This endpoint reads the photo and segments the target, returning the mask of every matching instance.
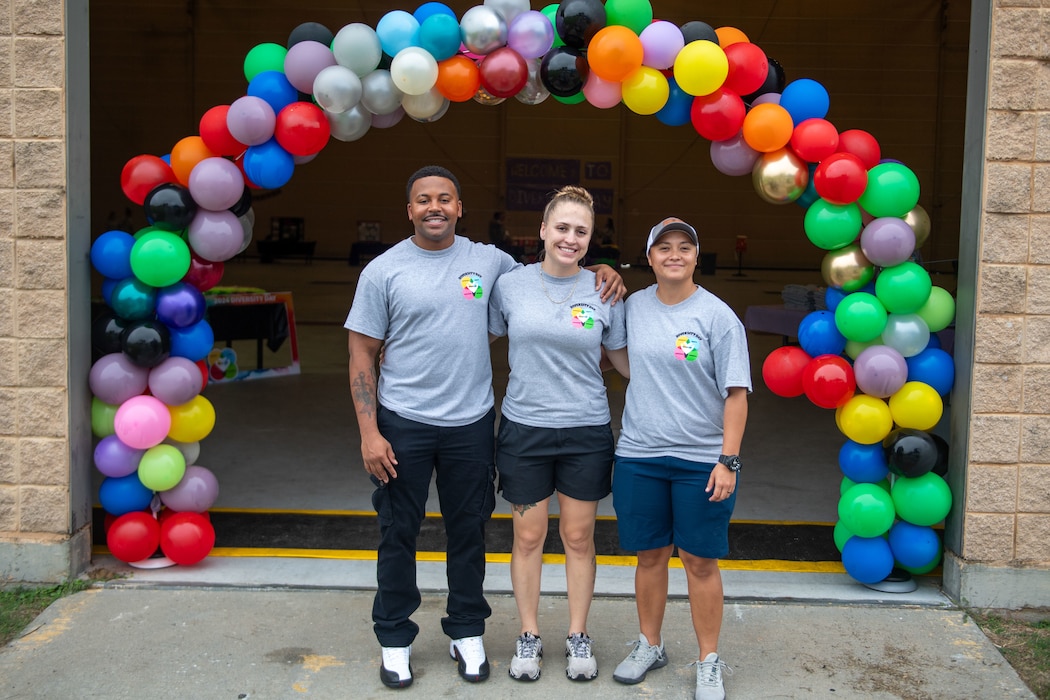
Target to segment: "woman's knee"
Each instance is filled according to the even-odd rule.
[[[581,527],[562,527],[559,532],[563,546],[568,551],[580,554],[586,554],[590,552],[594,549],[594,532],[593,527],[579,526]]]

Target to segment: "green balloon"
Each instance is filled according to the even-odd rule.
[[[244,62],[244,75],[249,82],[260,73],[267,71],[284,71],[284,63],[287,50],[284,46],[273,43],[263,43],[255,46],[247,52]]]
[[[882,344],[881,335],[880,336],[868,341],[860,342],[862,341],[847,340],[845,348],[845,352],[851,359],[856,360],[860,353],[867,348],[876,345]]]
[[[862,229],[862,221],[860,211],[856,204],[837,205],[821,198],[812,203],[805,213],[804,226],[807,237],[817,247],[826,250],[836,250],[847,246],[856,240]]]
[[[919,182],[915,174],[907,167],[899,163],[888,162],[879,164],[868,171],[868,183],[858,201],[861,207],[874,217],[904,217],[917,205],[919,197]]]
[[[931,293],[932,283],[928,272],[915,262],[908,261],[883,269],[875,280],[876,295],[889,313],[914,313],[926,303]]]
[[[845,544],[854,534],[847,529],[843,524],[841,520],[840,520],[835,523],[833,534],[834,541],[837,548],[841,553]]]
[[[551,96],[558,101],[564,104],[578,104],[585,101],[586,97],[582,91],[567,97],[563,97],[552,94]]]
[[[553,4],[550,4],[541,9],[541,13],[550,21],[552,26],[554,29],[554,39],[552,48],[563,46],[565,46],[564,42],[557,32],[556,17],[559,6],[558,2]]]
[[[885,308],[876,296],[865,292],[855,292],[846,296],[837,306],[835,312],[835,324],[841,334],[851,341],[866,342],[879,338],[886,326],[888,315]]]
[[[156,287],[165,287],[174,284],[183,278],[190,269],[191,257],[188,245],[176,234],[164,231],[152,231],[142,236],[134,243],[130,255],[130,261],[133,274],[143,283]]]
[[[639,35],[653,20],[653,9],[649,0],[607,0],[605,6],[607,21],[607,26],[616,25],[621,25],[629,28]]]
[[[944,520],[950,510],[952,501],[951,491],[944,479],[932,471],[919,477],[912,478],[900,477],[894,483],[892,489],[893,502],[900,518],[915,525],[932,526]]]
[[[901,564],[898,562],[896,566],[914,575],[923,575],[930,572],[940,564],[942,557],[942,551],[938,550],[935,557],[930,562],[925,565],[917,567],[906,566]]]
[[[166,491],[176,486],[184,476],[186,469],[185,457],[179,449],[170,444],[160,444],[146,450],[141,459],[138,468],[139,481],[148,488],[154,491]]]
[[[106,403],[93,396],[91,406],[91,425],[92,433],[95,437],[102,438],[115,434],[114,421],[118,406]]]
[[[879,537],[888,531],[893,524],[896,516],[893,497],[877,484],[857,484],[846,491],[840,499],[838,507],[839,517],[844,527],[854,534],[861,537]]]
[[[915,312],[921,318],[926,322],[931,332],[936,332],[947,328],[954,320],[956,307],[954,298],[948,291],[941,287],[933,286],[926,303]]]

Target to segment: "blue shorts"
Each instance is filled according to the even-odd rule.
[[[621,548],[634,552],[661,548],[671,544],[697,557],[717,559],[729,554],[728,529],[736,498],[736,489],[728,499],[718,502],[709,501],[711,494],[705,491],[714,464],[689,461],[673,457],[629,458],[616,455],[612,487]]]
[[[498,488],[504,499],[513,504],[534,504],[546,499],[556,491],[571,498],[582,501],[599,501],[610,493],[614,443],[610,424],[568,428],[542,428],[523,425],[503,417],[500,421],[496,445],[496,464],[499,477]]]

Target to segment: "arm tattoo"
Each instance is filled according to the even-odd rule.
[[[519,515],[524,516],[525,512],[530,509],[536,506],[535,502],[531,504],[512,504],[512,511],[517,512]]]
[[[367,373],[363,371],[351,379],[351,385],[352,395],[359,413],[370,417],[374,415],[376,411],[376,400],[375,373],[372,371]]]

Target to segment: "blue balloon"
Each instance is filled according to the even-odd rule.
[[[849,294],[840,288],[832,287],[827,287],[825,291],[824,302],[828,311],[834,312],[841,301]]]
[[[855,535],[847,541],[843,547],[842,554],[843,564],[848,574],[860,583],[871,584],[884,580],[892,571],[894,564],[894,557],[889,544],[883,537],[863,538]]]
[[[804,351],[812,357],[828,354],[835,355],[841,355],[845,349],[846,339],[839,331],[836,325],[834,312],[825,310],[818,310],[807,314],[800,323],[797,334],[800,345]]]
[[[438,2],[426,2],[418,7],[413,14],[413,16],[421,26],[429,18],[436,15],[445,15],[450,17],[455,20],[456,16],[455,12],[445,4]]]
[[[954,362],[952,356],[943,350],[938,348],[928,347],[916,355],[905,358],[908,368],[908,381],[917,381],[925,383],[934,388],[940,396],[945,396],[951,391],[954,381]]]
[[[214,331],[205,319],[185,328],[170,328],[171,344],[171,356],[184,357],[194,362],[206,358],[215,344]]]
[[[840,469],[845,477],[857,483],[878,483],[887,477],[889,472],[884,450],[881,442],[868,445],[858,443],[848,439],[840,449],[838,457]]]
[[[106,278],[121,279],[132,276],[130,257],[135,240],[131,233],[118,230],[111,230],[102,234],[93,242],[90,252],[90,260],[95,269]]]
[[[106,477],[102,482],[99,488],[99,501],[105,511],[115,516],[119,516],[131,512],[142,511],[149,507],[153,497],[153,491],[142,484],[136,471],[126,476],[120,477]]]
[[[435,14],[421,23],[418,35],[419,46],[431,54],[436,61],[443,61],[455,55],[461,46],[461,33],[459,24],[454,15],[450,16],[446,14]]]
[[[694,97],[681,89],[673,77],[669,77],[667,81],[669,86],[669,98],[663,107],[655,113],[655,117],[662,123],[669,126],[682,126],[691,122],[691,109]]]
[[[941,543],[939,537],[932,527],[916,525],[902,520],[895,523],[889,531],[888,539],[891,550],[896,561],[904,567],[915,568],[922,568],[934,563],[941,555]]]
[[[142,282],[135,277],[127,277],[116,282],[110,295],[110,305],[118,317],[131,321],[148,319],[154,315],[156,294],[156,288]]]
[[[295,166],[294,157],[280,146],[274,137],[264,143],[248,147],[243,158],[243,164],[245,173],[251,182],[262,188],[275,189],[283,186],[291,179]]]
[[[112,307],[112,297],[113,291],[116,285],[120,280],[105,278],[101,284],[101,291],[104,302],[109,306]]]
[[[830,105],[829,94],[823,85],[811,79],[803,78],[790,83],[782,90],[780,104],[790,115],[796,126],[806,119],[813,118],[823,118],[827,115]]]
[[[937,333],[931,333],[929,341],[925,349],[937,348],[935,349],[942,349],[942,341]]]
[[[392,57],[405,48],[417,45],[420,26],[419,21],[412,15],[402,10],[396,10],[386,13],[377,24],[375,30],[380,42],[383,52]]]
[[[299,100],[298,90],[290,83],[284,73],[279,71],[263,71],[256,75],[249,83],[247,90],[247,95],[262,99],[270,105],[276,115],[285,107]]]
[[[809,177],[806,188],[798,199],[795,200],[795,203],[804,209],[808,209],[814,202],[820,199],[820,194],[815,190],[814,174],[817,164],[811,163],[808,165]]]
[[[161,157],[161,158],[164,162],[170,166],[171,164],[171,155],[172,154],[168,153],[162,156]]]

